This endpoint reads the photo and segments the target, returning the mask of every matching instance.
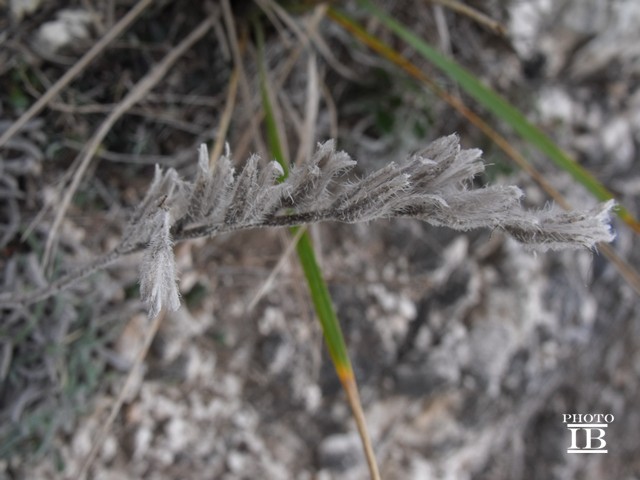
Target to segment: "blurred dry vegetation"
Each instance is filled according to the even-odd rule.
[[[327,224],[312,228],[317,251],[348,341],[383,478],[467,478],[471,479],[638,478],[640,352],[637,295],[603,258],[586,251],[534,256],[500,234],[484,231],[464,235],[408,220],[394,220],[354,226]],[[239,166],[253,151],[270,160],[265,144],[252,20],[264,21],[269,80],[292,160],[302,158],[317,141],[333,138],[367,171],[408,154],[440,136],[458,131],[465,147],[481,147],[490,167],[477,184],[520,184],[531,206],[544,207],[546,195],[463,117],[435,95],[368,50],[328,18],[319,2],[211,1],[151,1],[134,22],[0,149],[0,279],[2,292],[27,292],[108,251],[118,242],[129,213],[146,192],[156,164],[195,176],[198,145],[226,142]],[[366,469],[337,378],[327,358],[299,268],[293,257],[282,257],[292,239],[282,230],[235,233],[176,245],[183,308],[166,316],[122,408],[92,465],[92,478],[366,478]],[[464,2],[499,23],[500,30],[436,1],[377,2],[518,106],[612,190],[637,217],[640,207],[640,116],[640,34],[624,27],[623,18],[640,18],[633,1],[613,0],[601,8],[579,0],[553,2],[488,0]],[[135,359],[149,325],[140,300],[136,254],[57,295],[27,307],[0,309],[0,478],[65,478],[77,471]],[[0,135],[135,5],[136,1],[12,1],[0,2]],[[136,85],[207,18],[211,24],[110,128],[88,164],[58,228],[54,221],[93,134]],[[609,455],[566,456],[568,437],[560,413],[613,413],[617,419],[608,431]],[[516,139],[512,140],[574,205],[587,208],[597,203],[569,178]],[[637,269],[640,265],[638,238],[618,223],[617,252]],[[366,25],[370,32],[398,47],[402,45],[350,1],[339,5]],[[222,127],[234,74],[234,54],[244,58],[227,131]],[[411,58],[444,88],[474,104],[421,59]],[[493,127],[509,136],[506,124]]]

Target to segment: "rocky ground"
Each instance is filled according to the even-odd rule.
[[[346,336],[383,479],[631,479],[639,477],[640,304],[637,294],[602,256],[586,251],[534,254],[498,232],[483,231],[461,234],[405,219],[358,225],[323,224],[312,228],[313,239]],[[92,467],[91,479],[356,479],[367,478],[366,465],[345,398],[327,355],[295,255],[284,260],[276,278],[254,307],[250,305],[280,260],[290,240],[288,232],[273,230],[232,234],[176,245],[183,307],[166,316],[134,384]],[[486,81],[530,112],[530,116],[617,194],[631,211],[639,215],[640,69],[640,7],[635,0],[545,2],[541,0],[470,2],[507,27],[507,40],[497,38],[470,20],[439,7],[425,6],[416,17],[416,29],[448,49]],[[149,324],[138,298],[136,256],[26,313],[3,311],[2,368],[0,478],[71,478],[88,452],[95,433],[105,421]],[[136,121],[115,128],[125,141],[108,140],[102,160],[64,223],[57,269],[84,263],[114,243],[127,209],[141,197],[150,179],[148,165],[131,166],[133,161],[166,162],[192,173],[203,125],[217,121],[211,110],[219,109],[228,71],[224,64],[197,95],[218,107],[165,105],[172,88],[162,89],[160,107],[147,98]],[[21,194],[2,197],[4,212],[19,215],[4,226],[10,241],[2,245],[3,290],[46,282],[37,260],[52,218],[39,220],[27,245],[17,240],[42,205],[52,201],[52,188],[73,160],[77,143],[91,134],[95,119],[63,107],[89,97],[92,105],[108,95],[106,66],[122,55],[138,69],[123,43],[81,80],[85,88],[93,76],[99,94],[73,90],[23,133],[2,162],[8,186]],[[382,159],[416,148],[423,139],[389,135],[376,142],[363,111],[372,106],[364,92],[340,117],[341,146],[370,168]],[[544,207],[546,198],[527,176],[507,165],[499,153],[444,106],[430,106],[429,137],[458,130],[466,147],[483,146],[486,160],[498,167],[487,181],[521,185],[531,206]],[[60,10],[50,6],[7,24],[2,86],[14,85],[8,79],[48,73],[47,61],[62,70],[62,58],[17,58],[19,40],[26,42]],[[571,435],[562,420],[565,413],[602,413],[616,416],[607,429],[608,454],[567,455]],[[596,203],[568,177],[533,152],[527,152],[549,179],[575,205],[588,208]],[[638,239],[616,219],[615,250],[635,268],[640,268]],[[397,106],[398,123],[418,117],[422,99]],[[19,94],[3,94],[2,131],[11,121]],[[201,50],[186,60],[191,72],[199,73],[215,55]],[[178,71],[169,75],[168,85],[195,82]],[[179,14],[167,5],[152,20],[157,23]],[[109,160],[110,150],[132,154],[120,163]],[[137,142],[148,147],[138,158],[127,147]],[[26,322],[31,327],[23,344],[15,340]],[[137,35],[161,36],[152,23]],[[36,352],[56,345],[59,353],[39,357]],[[347,93],[356,87],[344,82],[335,85]],[[328,112],[319,119],[328,132]],[[173,107],[182,117],[170,120]]]

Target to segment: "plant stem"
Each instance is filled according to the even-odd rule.
[[[366,459],[370,474],[371,480],[379,480],[381,479],[374,451],[371,442],[367,427],[366,422],[359,395],[357,384],[354,377],[346,379],[341,379],[342,385],[346,393],[349,404],[351,408],[362,443]]]

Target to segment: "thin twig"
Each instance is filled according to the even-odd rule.
[[[300,238],[307,229],[306,226],[297,230],[296,234],[290,239],[285,251],[281,254],[280,258],[275,266],[271,271],[267,279],[263,283],[250,302],[247,308],[247,312],[251,312],[258,302],[262,299],[272,285],[275,279],[285,265],[285,261],[289,258],[291,254],[295,249]]]
[[[0,136],[0,148],[19,131],[30,120],[36,115],[64,88],[78,75],[86,68],[89,63],[93,60],[115,39],[154,1],[152,0],[141,0],[111,29],[72,67],[53,85],[24,113]]]
[[[178,151],[175,155],[162,155],[146,154],[124,153],[117,152],[101,149],[95,155],[102,160],[115,163],[121,163],[143,165],[150,165],[171,166],[180,165],[189,161],[193,162],[193,153],[197,148],[206,138],[203,134],[193,142],[191,146]],[[71,140],[62,140],[61,145],[67,148],[77,151],[81,151],[84,147],[82,143]]]
[[[321,89],[326,108],[328,112],[329,116],[329,128],[330,138],[340,138],[339,131],[338,112],[336,104],[334,100],[330,89],[326,82],[323,80],[321,83]]]
[[[131,115],[139,116],[149,120],[150,122],[164,124],[172,127],[172,128],[186,132],[192,135],[197,135],[201,133],[203,128],[202,126],[194,122],[185,121],[177,119],[174,114],[160,113],[160,109],[152,109],[148,107],[130,108],[127,113]],[[86,109],[82,106],[76,106],[53,102],[49,105],[51,109],[73,114],[102,113],[112,113],[119,104],[87,105]],[[163,112],[168,111],[164,108]]]
[[[73,270],[59,278],[50,284],[38,290],[17,296],[9,292],[0,293],[0,305],[9,307],[20,305],[24,306],[35,303],[57,294],[79,281],[86,278],[94,273],[107,267],[113,264],[124,256],[140,250],[145,247],[144,245],[126,246],[120,245],[120,246],[93,261],[91,264]]]
[[[488,28],[494,32],[502,36],[506,36],[506,29],[502,24],[483,13],[457,0],[428,0],[429,2],[438,4],[457,12],[470,18],[479,24],[486,26]]]
[[[216,161],[222,153],[233,113],[236,99],[239,80],[239,67],[235,65],[230,77],[226,102],[219,124],[215,143],[211,153],[209,162],[210,168],[213,168]]]
[[[441,51],[450,56],[452,52],[450,32],[448,27],[442,6],[438,5],[434,5],[433,8],[434,14],[434,18],[436,25],[440,42],[440,47]]]
[[[235,26],[235,24],[229,0],[221,0],[223,14],[223,18],[226,26],[233,59],[239,74],[239,82],[242,96],[243,96],[248,112],[252,112],[253,97],[250,90],[246,74],[243,65],[242,55],[239,38]],[[266,153],[266,148],[263,143],[259,134],[259,130],[255,116],[251,116],[249,123],[249,128],[256,152],[262,155]]]
[[[277,143],[281,151],[283,161],[290,165],[291,157],[289,150],[289,142],[287,136],[287,130],[284,124],[282,110],[286,108],[287,104],[290,103],[288,97],[278,101],[279,95],[272,88],[273,83],[270,79],[270,75],[265,54],[265,48],[264,33],[258,36],[257,44],[260,81],[260,88],[265,90],[263,94],[268,98],[268,103],[263,98],[262,107],[266,118],[272,117],[276,125],[275,134],[277,138]],[[261,25],[258,20],[255,30],[257,32],[262,32]],[[271,107],[271,112],[266,112],[266,103]],[[270,153],[276,155],[275,151]],[[279,107],[282,103],[283,108]]]
[[[46,243],[42,264],[46,266],[49,262],[58,229],[65,215],[72,198],[76,191],[96,151],[108,133],[119,118],[144,97],[166,74],[169,69],[187,50],[207,33],[214,23],[214,17],[210,16],[206,19],[183,40],[180,44],[175,47],[141,80],[133,88],[102,123],[81,154],[82,159],[78,168],[75,173],[71,183],[65,190],[65,194],[58,209]]]
[[[320,94],[317,62],[314,52],[309,53],[307,65],[307,89],[305,111],[305,117],[302,131],[302,135],[300,139],[298,152],[294,163],[298,164],[303,161],[311,158],[314,146],[315,135],[319,106]]]

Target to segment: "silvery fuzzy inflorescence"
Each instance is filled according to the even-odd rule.
[[[439,139],[401,163],[392,163],[359,179],[349,174],[356,164],[345,152],[336,151],[333,140],[319,145],[315,153],[308,161],[293,167],[285,179],[283,167],[274,161],[262,166],[259,157],[253,155],[240,170],[235,169],[229,155],[223,155],[211,169],[206,145],[200,146],[197,176],[193,181],[185,180],[173,169],[156,168],[154,178],[145,196],[133,213],[125,229],[121,243],[112,251],[87,266],[62,276],[50,285],[24,295],[7,292],[0,295],[0,305],[30,304],[54,294],[96,271],[113,263],[123,256],[139,250],[145,250],[141,272],[141,294],[152,316],[165,307],[174,311],[180,305],[173,247],[175,242],[244,229],[300,225],[325,221],[353,223],[393,217],[413,217],[434,225],[466,230],[483,227],[504,231],[527,246],[539,250],[585,247],[593,249],[598,242],[610,242],[614,236],[609,226],[609,213],[615,202],[610,201],[589,212],[567,212],[553,208],[537,211],[525,211],[520,204],[523,193],[516,187],[493,186],[473,189],[470,184],[473,177],[484,170],[480,149],[462,150],[456,134]]]
[[[243,229],[297,225],[326,221],[353,223],[391,217],[414,217],[434,225],[466,230],[483,227],[505,231],[520,242],[538,250],[585,247],[592,248],[599,242],[610,242],[614,236],[608,224],[612,200],[589,212],[566,212],[553,208],[540,211],[525,211],[520,205],[522,191],[516,187],[494,186],[470,189],[470,179],[484,170],[480,149],[462,150],[455,134],[436,140],[423,150],[399,164],[392,163],[356,181],[346,175],[356,164],[346,153],[335,150],[334,141],[319,144],[315,154],[305,163],[293,167],[288,177],[282,181],[283,169],[276,161],[260,167],[260,159],[254,154],[240,171],[235,170],[228,155],[219,158],[214,169],[210,169],[206,145],[200,146],[198,174],[193,182],[184,181],[172,168],[163,172],[158,168],[148,193],[134,214],[125,235],[124,245],[146,245],[140,292],[153,315],[164,305],[174,310],[179,304],[171,242]]]

